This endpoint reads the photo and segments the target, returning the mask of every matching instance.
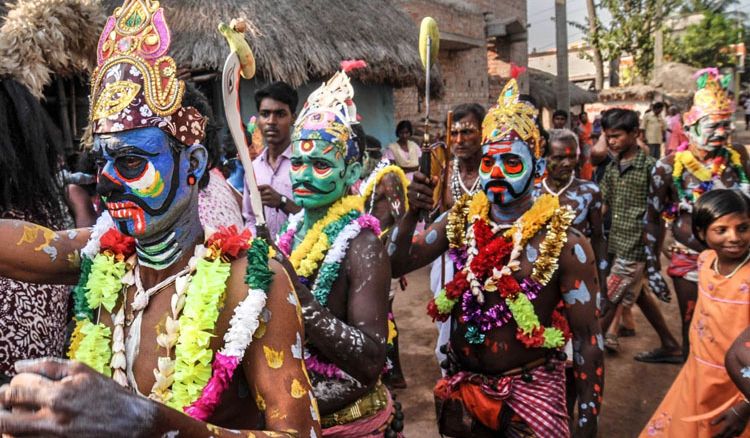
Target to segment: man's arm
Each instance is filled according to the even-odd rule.
[[[605,296],[607,295],[606,286],[607,258],[607,246],[603,228],[602,207],[603,206],[601,193],[598,189],[593,192],[591,208],[589,210],[588,220],[591,227],[591,244],[595,257],[601,293]]]
[[[274,273],[274,278],[269,289],[265,308],[269,319],[248,348],[242,365],[252,395],[259,409],[265,413],[265,429],[280,432],[288,432],[296,437],[322,436],[319,427],[319,417],[312,393],[310,382],[304,370],[303,355],[303,344],[305,336],[300,304],[288,275],[278,262],[271,260],[270,265]],[[232,275],[233,281],[239,280],[238,286],[246,291],[247,287],[244,283],[244,275]]]
[[[579,417],[575,437],[595,437],[597,433],[598,417],[600,411],[604,384],[603,340],[597,316],[597,307],[600,292],[595,280],[597,274],[594,264],[594,254],[588,241],[580,232],[571,228],[568,234],[568,241],[560,256],[560,286],[573,338],[574,362],[574,371],[579,407]],[[584,257],[579,257],[582,252]]]
[[[410,208],[393,231],[387,251],[391,261],[392,277],[397,278],[426,265],[437,258],[448,249],[448,241],[446,235],[447,213],[443,214],[425,230],[417,236],[413,236],[420,210],[425,209],[429,211],[432,206],[432,199],[433,189],[429,186],[427,177],[416,171],[408,188],[408,196]]]
[[[377,188],[378,193],[376,195],[377,199],[384,199],[388,206],[388,210],[390,214],[390,220],[384,221],[385,218],[378,218],[381,223],[398,223],[406,211],[406,189],[400,177],[394,173],[389,172],[382,178],[380,183]]]
[[[647,208],[643,223],[644,227],[643,240],[646,256],[646,269],[649,287],[658,298],[666,302],[670,301],[670,292],[661,273],[660,251],[664,238],[664,225],[662,214],[671,201],[669,188],[671,179],[672,167],[663,159],[658,161],[652,170],[649,185],[649,191],[647,199]]]
[[[33,223],[14,220],[0,220],[0,276],[31,283],[62,284],[75,285],[78,281],[80,265],[80,251],[85,245],[90,235],[90,229],[65,230],[57,232]]]
[[[738,336],[726,354],[725,361],[725,365],[727,372],[732,380],[743,395],[745,399],[750,399],[750,372],[750,327],[748,327]]]
[[[346,275],[347,295],[347,321],[343,321],[316,300],[309,289],[300,282],[287,259],[283,259],[282,263],[289,273],[301,303],[307,337],[312,345],[341,369],[359,381],[362,385],[367,386],[375,382],[381,373],[385,362],[387,327],[387,313],[388,293],[390,286],[390,268],[381,242],[373,233],[364,232],[351,241],[344,264],[339,272]]]

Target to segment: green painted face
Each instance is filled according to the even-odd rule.
[[[329,206],[347,194],[349,188],[359,178],[361,171],[361,165],[356,162],[346,164],[342,151],[334,144],[321,140],[297,140],[292,143],[291,169],[290,173],[294,199],[295,203],[306,209],[323,208]]]

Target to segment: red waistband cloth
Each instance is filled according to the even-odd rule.
[[[388,424],[390,417],[394,410],[393,405],[393,400],[389,391],[388,398],[388,403],[384,409],[373,415],[344,425],[339,425],[323,429],[322,434],[323,437],[339,438],[346,438],[385,437],[385,431],[379,431]],[[400,432],[397,437],[404,438]]]
[[[531,382],[524,382],[520,375],[498,378],[489,378],[483,375],[462,371],[453,376],[440,379],[434,390],[435,396],[441,399],[457,398],[461,400],[466,408],[477,420],[490,429],[498,431],[503,427],[500,423],[500,412],[504,403],[532,429],[538,437],[560,437],[569,436],[568,417],[565,400],[565,376],[563,363],[556,363],[554,369],[548,372],[544,366],[540,366],[528,372],[532,377]]]
[[[698,254],[685,254],[673,251],[670,263],[667,270],[668,275],[675,277],[683,277],[692,272],[697,272],[698,268],[697,264],[698,258]]]

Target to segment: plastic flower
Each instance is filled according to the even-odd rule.
[[[100,251],[102,252],[109,251],[114,254],[126,258],[133,254],[135,250],[135,239],[129,236],[123,234],[113,227],[103,234],[100,240]]]

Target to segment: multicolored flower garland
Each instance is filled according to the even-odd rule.
[[[735,170],[739,177],[741,185],[747,186],[750,182],[742,165],[740,153],[729,147],[721,149],[717,156],[711,160],[710,170],[703,164],[688,150],[679,151],[675,153],[674,165],[672,175],[673,182],[679,199],[677,206],[669,206],[662,215],[667,220],[673,220],[679,210],[692,211],[692,204],[704,193],[711,190],[715,182],[720,179],[728,163]],[[683,187],[683,177],[685,170],[701,181],[690,193],[686,193]]]
[[[189,266],[194,267],[194,274],[177,278],[171,305],[172,315],[167,318],[166,333],[158,334],[157,345],[167,348],[167,355],[158,359],[155,374],[156,382],[150,396],[174,408],[183,410],[195,418],[205,420],[212,414],[259,325],[259,316],[265,306],[267,290],[273,275],[268,266],[269,248],[265,242],[256,238],[251,243],[248,229],[241,233],[234,226],[227,228],[223,227],[208,239],[205,246],[199,244]],[[117,359],[118,339],[112,339],[110,328],[93,320],[94,311],[104,307],[110,314],[122,291],[128,286],[126,272],[132,269],[133,264],[124,262],[134,253],[134,240],[121,234],[113,225],[108,215],[95,226],[90,240],[82,252],[82,275],[74,291],[76,325],[68,356],[86,364],[109,377],[113,368],[117,374],[125,368],[124,359]],[[246,282],[249,287],[248,296],[237,306],[224,339],[225,346],[214,356],[209,344],[224,298],[232,260],[246,249],[248,260]],[[124,302],[117,315],[113,315],[114,323],[123,318]],[[169,357],[169,347],[175,347],[175,359]],[[123,324],[116,324],[115,333],[116,337]],[[124,377],[117,381],[127,386],[127,381]]]
[[[484,342],[486,332],[494,328],[501,327],[512,319],[518,324],[517,338],[528,347],[558,348],[564,345],[567,334],[567,326],[562,315],[553,315],[553,327],[542,327],[531,302],[537,297],[557,269],[557,260],[567,240],[567,229],[574,217],[574,213],[567,207],[560,207],[558,199],[550,195],[542,195],[527,212],[500,236],[495,236],[501,227],[492,225],[489,216],[489,202],[484,192],[478,192],[469,200],[468,195],[459,200],[448,219],[451,258],[456,261],[459,271],[454,278],[428,305],[428,314],[435,320],[447,320],[456,304],[461,303],[461,321],[468,325],[465,337],[469,343],[478,344]],[[546,235],[539,248],[539,254],[534,264],[531,277],[523,280],[520,284],[511,274],[521,268],[518,259],[523,248],[546,224]],[[498,292],[503,300],[483,311],[484,292]],[[464,232],[466,221],[470,224],[468,230]]]
[[[364,201],[375,196],[375,189],[382,179],[389,173],[395,174],[398,178],[404,190],[405,195],[409,182],[403,170],[398,166],[390,164],[389,160],[384,159],[379,162],[366,181],[362,183],[362,188],[360,194]],[[405,211],[409,210],[408,198],[405,196],[404,201]],[[371,199],[371,210],[374,203]]]

